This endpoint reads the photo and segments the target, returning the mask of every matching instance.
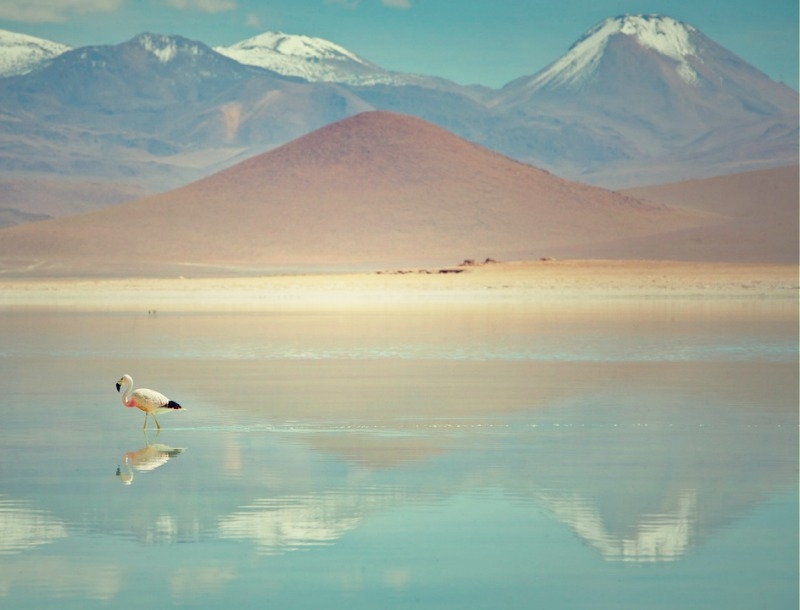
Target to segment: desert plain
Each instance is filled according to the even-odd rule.
[[[246,277],[71,278],[0,279],[0,308],[55,308],[143,312],[288,309],[317,310],[329,307],[361,309],[429,305],[465,306],[498,303],[526,305],[557,305],[566,309],[610,300],[618,304],[635,299],[684,299],[697,304],[709,299],[763,299],[796,300],[798,295],[798,266],[790,264],[766,264],[614,260],[543,260],[539,261],[481,262],[468,261],[445,267],[408,267],[358,272],[313,272]]]

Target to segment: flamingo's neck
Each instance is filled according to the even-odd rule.
[[[121,399],[124,406],[129,407],[135,406],[134,405],[133,401],[130,396],[132,390],[132,384],[126,384],[124,388]]]

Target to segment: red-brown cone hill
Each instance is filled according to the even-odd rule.
[[[699,224],[696,216],[669,208],[650,205],[610,191],[570,182],[476,146],[420,119],[382,112],[368,112],[332,124],[268,153],[262,154],[200,181],[160,195],[78,216],[0,230],[0,264],[5,268],[34,265],[49,272],[155,273],[184,267],[189,274],[200,265],[227,265],[254,268],[312,265],[451,263],[470,257],[521,258],[577,252],[585,256],[603,256],[603,243]]]

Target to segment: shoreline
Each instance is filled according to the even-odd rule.
[[[764,299],[773,300],[798,299],[800,269],[799,265],[610,260],[548,260],[542,261],[491,262],[440,268],[402,268],[368,272],[340,272],[244,277],[190,278],[0,278],[0,309],[59,309],[123,311],[156,310],[206,311],[290,309],[361,308],[421,305],[537,304],[550,301],[669,299]]]

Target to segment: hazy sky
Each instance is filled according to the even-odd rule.
[[[120,43],[142,32],[177,34],[215,46],[232,44],[268,30],[322,37],[339,44],[387,69],[442,76],[463,84],[478,83],[496,87],[522,75],[533,74],[563,54],[587,29],[605,18],[625,13],[661,13],[689,23],[773,78],[798,89],[798,0],[19,0],[0,0],[0,28],[38,36],[73,46]]]

